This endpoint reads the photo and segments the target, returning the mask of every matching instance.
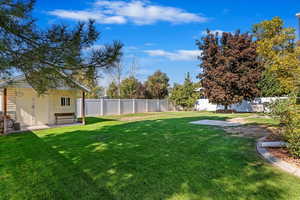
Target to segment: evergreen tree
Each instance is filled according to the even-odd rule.
[[[171,93],[170,99],[175,105],[180,107],[185,110],[192,110],[194,107],[196,102],[200,97],[200,92],[195,91],[199,88],[199,84],[195,83],[192,82],[191,78],[189,73],[188,73],[183,84],[183,85],[178,84],[174,84],[174,86]]]
[[[78,73],[82,73],[89,72],[91,68],[94,70],[113,66],[116,61],[118,61],[121,55],[122,44],[119,42],[115,42],[111,45],[106,45],[103,49],[93,50],[89,58],[84,57],[83,50],[91,47],[99,39],[99,33],[95,28],[93,20],[86,23],[80,23],[73,28],[65,25],[55,25],[45,30],[39,29],[31,14],[34,4],[34,0],[25,0],[21,1],[11,0],[0,1],[0,77],[10,79],[16,71],[24,74],[29,84],[39,93],[44,93],[49,89],[59,87],[63,81],[69,86],[73,86],[72,81]],[[87,77],[92,73],[86,73],[85,75],[86,79],[94,77]]]

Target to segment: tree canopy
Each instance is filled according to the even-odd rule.
[[[197,91],[198,87],[199,89],[199,84],[197,83],[193,83],[189,74],[190,73],[188,73],[183,84],[183,85],[178,84],[174,84],[174,86],[171,92],[170,99],[175,105],[185,110],[190,110],[194,108],[196,102],[200,97],[200,92]]]
[[[164,73],[159,70],[152,75],[151,76],[150,75],[145,83],[146,94],[147,98],[160,99],[162,99],[168,96],[169,78],[166,73]]]
[[[144,87],[142,83],[139,80],[132,76],[131,76],[127,78],[123,80],[122,80],[120,88],[121,92],[121,98],[126,98],[130,99],[139,98],[144,98]]]
[[[113,99],[118,98],[120,98],[118,85],[113,81],[109,84],[107,92],[107,95],[108,97]]]
[[[291,28],[285,28],[284,25],[283,20],[278,17],[275,17],[271,20],[266,20],[254,25],[253,30],[254,35],[257,39],[257,52],[260,60],[263,64],[264,68],[264,78],[261,82],[263,92],[271,96],[276,96],[284,94],[297,93],[299,92],[300,59],[299,61],[300,53],[300,48],[295,41],[296,37],[295,33],[295,29]]]
[[[25,0],[21,1],[13,0],[0,1],[0,74],[1,78],[10,78],[16,73],[20,73],[24,74],[29,84],[39,93],[44,93],[49,89],[58,87],[63,82],[71,86],[72,80],[79,73],[86,73],[86,79],[88,75],[94,76],[93,72],[100,68],[112,67],[122,54],[121,50],[123,45],[117,41],[110,45],[105,45],[103,49],[92,50],[90,57],[85,57],[83,51],[86,49],[91,48],[98,39],[100,34],[96,29],[92,20],[87,23],[79,23],[74,27],[63,25],[54,25],[44,30],[38,27],[35,20],[31,15],[35,0]]]
[[[228,105],[241,102],[243,100],[250,100],[261,94],[257,84],[261,77],[262,67],[257,60],[256,45],[252,40],[252,36],[247,33],[241,34],[238,30],[234,33],[228,33],[224,32],[220,37],[218,33],[214,34],[208,31],[206,36],[203,37],[202,40],[196,42],[197,45],[202,52],[202,54],[200,58],[201,62],[200,66],[202,70],[198,77],[204,90],[204,95],[213,103],[224,105],[226,110]]]

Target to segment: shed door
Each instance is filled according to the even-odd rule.
[[[22,126],[30,126],[34,125],[34,106],[33,102],[34,102],[33,92],[25,91],[27,92],[21,92],[18,97],[17,100],[17,110],[18,116],[17,121],[20,122]]]
[[[48,95],[45,95],[41,96],[35,96],[35,98],[33,98],[33,115],[34,125],[44,125],[49,123],[49,97]]]
[[[48,111],[49,105],[48,100],[48,95],[44,96],[38,96],[33,90],[25,89],[24,89],[21,94],[18,98],[17,106],[18,114],[18,119],[17,121],[21,123],[22,126],[26,126],[41,125],[48,124]]]

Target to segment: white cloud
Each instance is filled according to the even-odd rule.
[[[48,12],[51,15],[53,15],[61,18],[77,20],[84,21],[86,21],[90,19],[96,20],[98,23],[105,24],[123,24],[127,22],[127,21],[124,17],[120,16],[107,16],[97,11],[79,11],[67,10],[63,10],[57,9],[59,10],[55,10]]]
[[[77,20],[81,20],[85,21],[89,19],[94,19],[97,23],[106,24],[123,24],[129,22],[140,25],[153,24],[157,22],[162,21],[168,22],[176,24],[197,22],[198,23],[206,22],[209,19],[198,14],[188,12],[182,9],[174,7],[162,6],[152,4],[147,1],[138,0],[126,1],[117,1],[97,0],[94,4],[92,9],[88,10],[54,10],[49,12],[49,14],[62,18],[72,19]]]
[[[154,43],[145,43],[144,46],[153,46],[157,44]]]
[[[218,33],[218,35],[222,35],[224,31],[225,32],[226,31],[220,30],[216,29],[218,30],[210,30],[210,33],[214,34]],[[206,35],[207,33],[206,29],[205,31],[202,31],[201,33],[202,35]]]
[[[101,49],[105,47],[104,45],[94,45],[92,46],[84,49],[82,50],[86,53],[93,52],[91,51],[96,50]]]
[[[136,50],[139,48],[135,46],[126,46],[123,48],[129,51]]]
[[[196,60],[198,56],[202,55],[201,54],[201,51],[197,50],[179,50],[171,52],[159,49],[157,50],[148,50],[144,52],[151,56],[157,56],[164,57],[170,60],[175,61],[180,61],[178,60],[185,61]]]

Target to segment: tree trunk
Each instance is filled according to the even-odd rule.
[[[227,111],[228,109],[228,105],[224,105],[224,110]]]

